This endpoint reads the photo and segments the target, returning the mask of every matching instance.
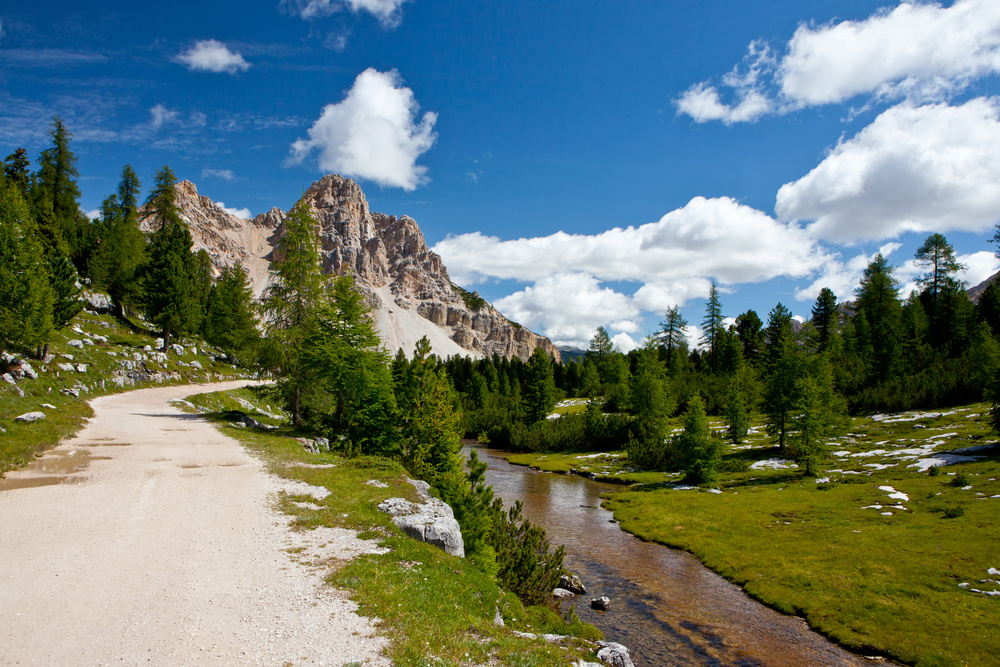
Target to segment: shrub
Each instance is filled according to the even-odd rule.
[[[950,485],[954,487],[963,487],[967,485],[967,478],[965,474],[959,471],[950,481]]]
[[[964,515],[964,507],[960,506],[948,507],[950,508],[945,509],[944,514],[944,518],[956,518],[960,517]]]
[[[521,501],[517,502],[505,513],[501,499],[496,499],[490,509],[492,526],[485,540],[494,550],[498,567],[497,578],[501,586],[513,593],[527,605],[536,605],[551,601],[551,591],[557,586],[563,570],[564,546],[552,550],[543,530],[523,518]]]

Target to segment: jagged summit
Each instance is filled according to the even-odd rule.
[[[416,221],[406,215],[399,217],[371,211],[361,187],[351,179],[330,173],[311,185],[301,199],[318,222],[322,270],[329,275],[351,273],[372,307],[374,318],[389,351],[411,352],[417,340],[426,334],[438,355],[515,356],[526,360],[538,345],[558,359],[559,352],[551,342],[508,320],[485,301],[452,284],[440,256],[430,250]],[[198,194],[195,184],[185,180],[177,184],[178,201],[183,217],[190,226],[196,250],[206,248],[216,269],[242,261],[249,271],[255,294],[260,295],[268,284],[268,270],[276,243],[284,233],[285,212],[276,207],[249,220],[230,214],[212,200]]]

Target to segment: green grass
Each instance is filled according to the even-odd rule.
[[[53,334],[49,351],[53,358],[47,365],[35,360],[27,360],[38,374],[38,379],[23,378],[16,385],[25,395],[20,396],[15,388],[0,381],[0,425],[7,433],[0,433],[0,473],[24,466],[46,450],[75,433],[92,413],[86,402],[97,396],[151,386],[232,379],[240,372],[229,364],[212,361],[211,351],[197,341],[199,355],[191,354],[189,342],[183,341],[187,351],[180,358],[171,352],[165,363],[151,361],[144,347],[153,345],[154,338],[134,331],[111,316],[93,314],[83,311],[65,328]],[[152,381],[121,387],[111,381],[115,371],[122,370],[126,355],[145,354],[146,362],[134,362],[170,376],[163,382]],[[14,422],[15,416],[36,411],[44,412],[47,418],[28,424]],[[90,338],[96,343],[79,349],[68,345],[68,341]],[[58,367],[60,363],[73,365],[73,370],[63,370]],[[62,393],[71,389],[79,392],[78,397]],[[201,370],[190,365],[194,360],[203,366]],[[77,365],[86,365],[84,373],[76,369]],[[108,340],[94,339],[95,334]],[[46,409],[44,403],[55,407]]]
[[[998,442],[984,421],[985,405],[978,404],[947,414],[886,423],[867,418],[854,418],[849,435],[832,442],[821,479],[807,478],[796,468],[722,474],[719,494],[695,490],[677,491],[660,484],[639,485],[606,495],[605,503],[625,530],[647,540],[690,551],[706,565],[742,587],[754,597],[784,612],[802,615],[812,627],[848,647],[866,654],[877,653],[916,665],[993,664],[1000,653],[1000,638],[993,630],[1000,622],[1000,600],[960,588],[960,582],[984,590],[1000,589],[999,576],[986,574],[989,567],[1000,568],[1000,496],[1000,451],[1000,445],[977,453],[981,460],[942,466],[937,475],[919,471],[901,450],[923,447],[929,453]],[[750,448],[730,453],[751,462],[776,457],[776,451],[763,438],[754,438]],[[909,497],[906,501],[891,498],[878,486],[890,486]],[[951,482],[959,475],[966,477],[960,487]]]
[[[387,653],[394,663],[401,666],[492,664],[531,666],[567,665],[577,659],[593,660],[593,645],[578,639],[567,640],[562,647],[516,637],[511,629],[537,633],[570,634],[591,639],[600,638],[598,630],[577,621],[569,624],[548,609],[524,608],[515,596],[500,590],[493,579],[481,573],[467,561],[446,554],[438,548],[409,539],[375,506],[387,497],[403,497],[417,501],[415,489],[405,481],[405,471],[394,461],[375,457],[343,458],[335,454],[309,454],[293,437],[299,434],[286,427],[267,432],[230,426],[230,411],[235,404],[262,422],[267,418],[262,412],[247,411],[235,398],[261,406],[267,401],[265,392],[257,388],[192,396],[188,399],[226,434],[238,439],[265,461],[271,471],[283,477],[330,489],[330,495],[321,502],[309,497],[286,497],[278,504],[283,511],[295,516],[293,527],[304,530],[322,526],[356,529],[362,538],[375,539],[391,550],[385,554],[360,556],[349,562],[331,566],[328,583],[349,590],[362,615],[380,619],[379,631],[391,640]],[[499,628],[492,620],[499,609],[507,627]],[[300,464],[334,464],[333,468],[303,468]],[[298,500],[320,505],[318,510],[293,503]],[[368,485],[370,479],[384,482],[387,488]]]

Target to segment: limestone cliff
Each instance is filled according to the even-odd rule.
[[[351,273],[372,307],[375,320],[390,352],[402,349],[409,354],[419,337],[427,335],[435,352],[446,357],[455,354],[528,358],[538,345],[558,360],[559,352],[551,342],[510,321],[482,299],[452,284],[441,258],[429,249],[416,222],[408,216],[399,217],[372,212],[360,187],[353,180],[329,174],[311,185],[301,199],[319,223],[318,231],[322,269],[327,274]],[[285,213],[276,207],[248,221],[230,214],[206,197],[199,196],[194,185],[187,181],[177,184],[178,203],[195,239],[195,249],[207,249],[217,270],[241,260],[249,271],[256,294],[261,294],[267,285],[269,267],[275,245],[284,232]]]

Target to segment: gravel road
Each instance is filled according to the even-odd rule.
[[[312,490],[319,499],[327,490],[284,481],[271,475],[233,439],[221,435],[206,421],[173,408],[167,401],[194,393],[239,387],[243,382],[144,389],[92,400],[95,415],[73,440],[65,442],[29,467],[9,474],[0,484],[0,665],[342,665],[346,663],[389,665],[381,654],[385,640],[377,635],[371,620],[358,616],[344,592],[323,585],[324,570],[307,565],[325,557],[343,560],[378,547],[345,530],[323,529],[302,534],[289,531],[287,517],[271,507],[274,496],[282,489]],[[288,549],[303,548],[293,560]]]

